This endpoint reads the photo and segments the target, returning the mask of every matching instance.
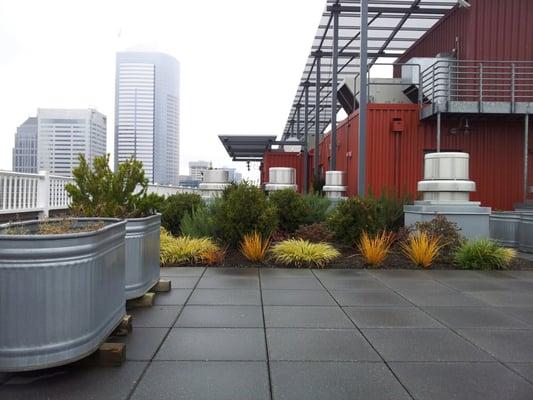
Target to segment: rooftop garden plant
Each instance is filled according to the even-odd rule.
[[[334,239],[334,234],[329,230],[325,223],[316,223],[309,225],[302,225],[298,228],[294,234],[296,238],[309,241],[313,243],[328,242]]]
[[[162,212],[161,222],[163,227],[175,235],[179,235],[182,234],[181,227],[182,221],[185,216],[192,213],[193,211],[197,212],[205,206],[205,205],[200,195],[192,193],[180,193],[169,196],[166,200]]]
[[[216,264],[222,260],[224,252],[211,238],[192,238],[188,236],[174,237],[166,229],[161,229],[160,240],[160,261],[162,266],[189,264]]]
[[[243,239],[240,246],[240,251],[244,256],[248,260],[252,262],[261,262],[265,259],[270,242],[270,238],[263,239],[258,232],[254,232],[249,234],[244,235]]]
[[[480,239],[478,240],[465,241],[458,248],[455,255],[455,261],[458,266],[463,269],[479,269],[483,270],[494,269],[507,269],[511,263],[516,257],[516,250],[502,247],[490,240],[486,239]]]
[[[277,214],[279,228],[287,232],[292,233],[309,218],[310,209],[309,206],[302,195],[290,189],[286,189],[284,190],[276,191],[269,193],[269,202],[275,207]]]
[[[323,267],[340,256],[339,251],[329,244],[325,243],[313,243],[299,239],[290,239],[274,244],[271,250],[273,260],[277,263],[283,265],[299,267]]]
[[[428,269],[436,260],[443,245],[440,242],[439,237],[434,237],[422,231],[416,231],[409,235],[406,241],[400,243],[403,254],[417,266],[421,266]]]
[[[276,228],[278,223],[277,214],[275,206],[269,203],[265,194],[260,188],[247,182],[243,182],[239,184],[233,184],[225,189],[220,199],[213,204],[213,216],[217,237],[227,244],[236,248],[245,234],[257,232],[263,237],[269,237]]]
[[[364,232],[357,246],[364,260],[365,264],[372,266],[377,266],[382,264],[387,257],[394,240],[394,234],[384,231],[375,235],[370,235],[366,232]]]

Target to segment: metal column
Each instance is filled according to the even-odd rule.
[[[528,175],[529,141],[529,114],[526,114],[525,117],[524,140],[524,203],[527,203],[529,185],[528,184]]]
[[[441,114],[439,111],[437,114],[437,129],[436,146],[436,150],[439,154],[441,151]]]
[[[360,15],[360,25],[361,29],[360,42],[360,90],[359,113],[358,157],[358,192],[359,196],[364,197],[366,193],[366,155],[367,111],[367,84],[368,62],[367,50],[368,48],[368,0],[361,0]]]
[[[308,145],[308,119],[309,97],[309,83],[307,80],[304,85],[305,94],[304,113],[304,145],[303,149],[304,159],[304,176],[303,189],[304,195],[308,193],[309,168]]]
[[[330,170],[335,171],[337,170],[336,163],[337,137],[337,110],[338,96],[337,92],[338,82],[338,38],[339,24],[340,4],[336,3],[332,6],[333,26],[332,60],[332,85],[331,108],[331,147]]]
[[[320,153],[319,149],[320,139],[320,101],[321,79],[321,52],[317,51],[315,56],[316,64],[316,74],[315,97],[315,127],[314,150],[314,154],[313,158],[314,164],[314,181],[316,185],[319,180],[320,176],[319,167],[319,159]]]

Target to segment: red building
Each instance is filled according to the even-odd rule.
[[[418,87],[423,94],[422,102],[412,104],[368,103],[366,146],[366,189],[378,193],[384,189],[410,192],[415,197],[417,182],[422,179],[424,153],[437,151],[439,143],[441,151],[462,151],[471,155],[470,178],[477,183],[477,191],[471,198],[495,209],[513,209],[514,204],[524,202],[527,187],[533,186],[533,131],[531,122],[526,126],[529,113],[533,113],[533,15],[533,0],[470,0],[470,8],[454,7],[396,60],[395,77],[401,77],[401,65],[416,57],[432,57],[444,53],[453,55],[436,63],[426,73]],[[318,165],[321,173],[330,169],[331,152],[336,151],[336,170],[346,171],[348,195],[357,195],[359,109],[337,125],[337,141],[335,150],[331,148],[331,133],[326,133],[320,140]],[[262,168],[262,182],[268,181],[268,167],[293,167],[297,169],[298,188],[303,188],[303,153],[291,153],[269,150],[264,153]],[[313,176],[313,153],[311,149],[309,177]],[[436,123],[440,117],[440,131]],[[427,88],[424,80],[430,81]]]

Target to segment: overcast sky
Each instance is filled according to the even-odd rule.
[[[181,62],[181,151],[180,174],[187,173],[189,160],[212,160],[216,167],[231,163],[218,139],[218,134],[281,134],[324,6],[325,0],[176,0],[170,1],[94,0],[90,1],[68,0],[0,0],[0,165],[0,169],[11,169],[11,154],[16,128],[29,116],[35,116],[38,107],[81,108],[94,107],[107,116],[108,152],[113,153],[115,52],[139,45],[167,52]],[[241,170],[247,169],[243,163],[234,163]]]

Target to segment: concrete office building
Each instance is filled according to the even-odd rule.
[[[169,55],[157,52],[143,52],[132,51],[117,53],[116,60],[115,125],[115,166],[133,156],[138,160],[143,162],[145,173],[150,182],[166,185],[177,185],[179,181],[179,81],[180,69],[178,61]]]
[[[45,170],[55,175],[72,176],[72,169],[79,165],[78,155],[82,153],[91,164],[94,158],[106,154],[106,116],[93,109],[39,109],[37,117],[38,133],[38,143],[37,160],[38,170]]]
[[[212,163],[207,161],[190,161],[189,164],[189,174],[192,180],[196,180],[200,182],[203,180],[202,176],[203,172],[204,172],[209,169],[212,168]]]
[[[37,121],[37,117],[29,117],[23,124],[18,127],[15,136],[15,144],[13,149],[12,164],[12,169],[14,172],[29,173],[38,173],[37,147],[38,145],[37,140],[38,136]]]

